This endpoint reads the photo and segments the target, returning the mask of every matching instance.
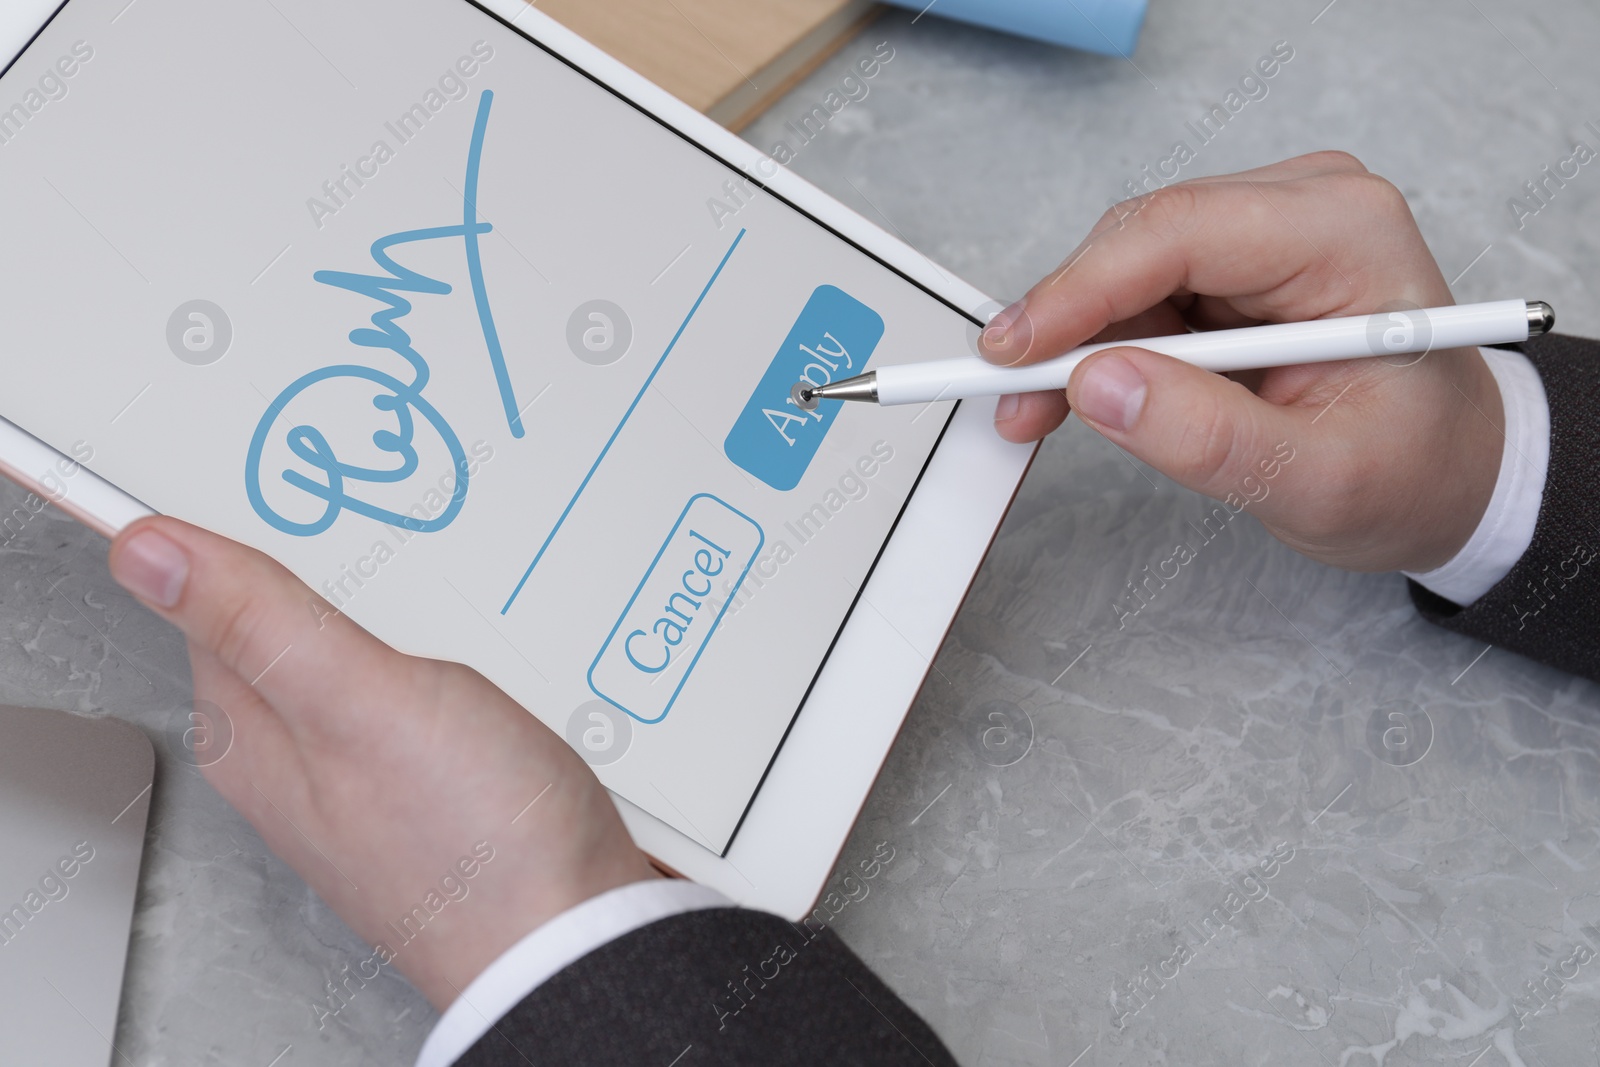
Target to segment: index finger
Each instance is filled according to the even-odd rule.
[[[1179,293],[1221,298],[1248,318],[1279,321],[1313,319],[1346,312],[1366,304],[1421,295],[1443,285],[1399,193],[1388,183],[1359,169],[1329,172],[1303,166],[1288,179],[1265,182],[1243,175],[1173,185],[1158,191],[1125,215],[1110,214],[1066,263],[995,320],[980,338],[980,352],[993,362],[1016,366],[1051,358]],[[1370,227],[1353,229],[1352,220],[1374,219]]]

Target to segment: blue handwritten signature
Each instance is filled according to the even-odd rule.
[[[387,350],[401,356],[415,372],[409,384],[381,370],[345,363],[307,373],[289,385],[266,409],[254,433],[246,460],[246,495],[257,514],[272,527],[297,537],[322,534],[345,510],[421,534],[448,528],[459,513],[468,494],[468,465],[460,440],[440,412],[421,395],[430,380],[429,366],[399,322],[413,310],[405,294],[446,295],[453,287],[395,262],[388,250],[403,245],[454,238],[462,239],[479,321],[512,436],[525,436],[485,283],[479,241],[493,226],[479,218],[476,203],[481,161],[494,92],[482,92],[468,156],[462,224],[405,231],[380,238],[371,245],[372,260],[386,273],[373,276],[325,270],[312,275],[317,282],[371,298],[385,307],[371,316],[372,328],[356,328],[347,337],[357,347]],[[326,435],[311,425],[292,425],[284,441],[293,455],[320,473],[320,481],[292,468],[280,472],[283,482],[325,503],[322,515],[305,523],[284,517],[264,500],[260,468],[267,439],[288,405],[308,389],[336,379],[357,379],[380,389],[371,401],[373,409],[393,417],[394,428],[375,431],[371,441],[381,451],[397,458],[391,467],[369,467],[340,461]],[[448,505],[438,514],[427,518],[398,513],[348,495],[345,483],[397,484],[408,480],[421,465],[415,442],[418,416],[435,431],[452,461],[456,485]]]

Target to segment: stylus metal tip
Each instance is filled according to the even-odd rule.
[[[805,381],[795,383],[791,390],[791,400],[801,411],[812,412],[818,408],[820,401],[815,395],[815,390]]]
[[[869,372],[862,375],[817,387],[812,387],[807,383],[800,383],[793,394],[797,405],[806,410],[813,410],[817,404],[826,399],[865,402],[875,402],[879,399],[875,372]]]
[[[1527,311],[1530,337],[1546,334],[1553,329],[1555,322],[1555,313],[1553,308],[1549,303],[1539,300],[1527,301]]]

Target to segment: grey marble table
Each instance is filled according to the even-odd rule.
[[[1235,521],[1125,626],[1113,607],[1128,580],[1166,556],[1207,505],[1073,424],[1046,443],[841,860],[852,866],[885,841],[895,856],[867,894],[840,912],[836,928],[937,1029],[964,1064],[1582,1064],[1600,1051],[1600,851],[1600,692],[1593,685],[1428,626],[1414,615],[1399,577],[1343,574],[1295,557],[1246,516]],[[1082,56],[896,12],[786,98],[747,135],[766,148],[880,39],[896,49],[866,100],[851,105],[793,162],[796,169],[988,291],[1011,297],[1057,263],[1126,182],[1157,162],[1279,40],[1295,55],[1182,173],[1233,171],[1324,146],[1348,149],[1404,189],[1460,300],[1542,296],[1572,332],[1600,334],[1600,163],[1590,165],[1519,221],[1506,202],[1600,126],[1600,13],[1586,0],[1444,2],[1153,0],[1147,31],[1133,60]],[[121,1063],[271,1065],[407,1063],[434,1018],[425,1001],[387,971],[319,1031],[311,1009],[327,980],[366,951],[168,744],[183,726],[191,691],[181,638],[117,591],[99,538],[49,512],[0,538],[0,701],[128,717],[156,735],[161,762],[117,1044]],[[0,514],[22,500],[3,488]]]

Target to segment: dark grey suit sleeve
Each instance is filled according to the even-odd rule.
[[[1412,583],[1411,595],[1422,615],[1444,627],[1588,678],[1600,681],[1600,407],[1600,342],[1551,334],[1518,347],[1530,358],[1542,378],[1550,409],[1551,433],[1548,474],[1535,532],[1529,548],[1505,579],[1464,609]]]
[[[731,908],[692,912],[661,920],[605,945],[564,969],[528,996],[457,1062],[460,1067],[525,1067],[529,1064],[707,1067],[711,1065],[953,1067],[955,1061],[926,1024],[890,990],[828,929],[814,931],[761,912]]]

